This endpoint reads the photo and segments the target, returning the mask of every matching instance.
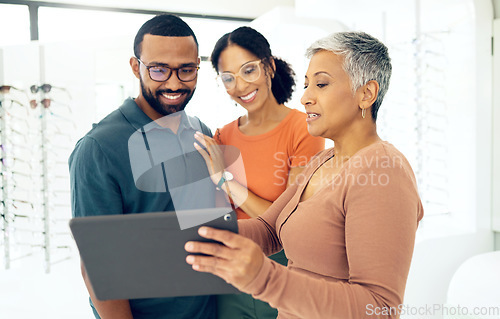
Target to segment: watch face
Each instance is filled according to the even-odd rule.
[[[233,177],[232,173],[228,172],[229,171],[224,171],[224,178],[226,181],[230,181],[234,178]]]

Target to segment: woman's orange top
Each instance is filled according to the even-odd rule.
[[[235,146],[240,152],[243,163],[244,169],[227,168],[233,175],[236,181],[245,186],[253,193],[262,198],[272,202],[276,200],[286,188],[287,184],[289,171],[291,167],[305,166],[311,157],[325,148],[324,138],[311,136],[307,129],[306,114],[293,108],[286,117],[272,130],[264,134],[253,136],[244,135],[238,128],[238,119],[217,130],[214,136],[218,144]],[[251,218],[238,207],[237,211],[238,219]],[[226,164],[234,158],[234,154],[225,153]]]

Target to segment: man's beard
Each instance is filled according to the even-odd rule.
[[[187,89],[182,89],[174,91],[168,89],[162,90],[158,90],[155,97],[150,90],[146,89],[142,80],[140,80],[141,90],[143,95],[145,99],[149,104],[155,111],[163,116],[165,116],[184,110],[187,105],[191,99],[194,93],[195,89],[191,91]],[[185,93],[188,95],[182,103],[176,105],[172,105],[164,104],[160,101],[160,97],[158,97],[164,93]]]

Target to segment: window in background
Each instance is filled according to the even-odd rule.
[[[0,4],[0,31],[0,46],[21,44],[30,42],[29,10],[27,6],[23,5],[16,5]]]
[[[134,97],[138,95],[140,87],[129,66],[128,60],[133,54],[133,40],[141,25],[154,15],[114,12],[53,8],[47,8],[41,7],[39,13],[39,30],[41,42],[77,42],[94,51],[94,65],[88,67],[94,70],[96,106],[96,114],[92,117],[96,122],[122,104],[124,97]],[[191,114],[199,116],[212,130],[237,117],[234,113],[238,111],[223,90],[219,90],[216,84],[215,73],[212,69],[210,62],[203,62],[198,79],[197,90],[187,110]],[[238,21],[181,17],[191,27],[196,35],[199,45],[199,55],[204,59],[208,59],[217,40],[224,34],[247,23]]]
[[[153,15],[117,12],[72,9],[41,7],[39,10],[39,37],[41,42],[105,38],[117,36],[130,36],[133,38],[143,23],[154,16]],[[234,29],[248,23],[237,21],[181,17],[187,23],[188,23],[195,33],[200,47],[200,56],[209,56],[216,41],[224,34]],[[60,27],[64,24],[64,28]]]
[[[245,25],[249,24],[245,22],[225,20],[206,19],[198,18],[182,18],[193,30],[197,38],[199,45],[200,52],[199,53],[200,56],[209,57],[216,42],[220,37],[226,33],[230,32],[239,27]]]
[[[43,224],[41,218],[28,220],[39,225],[50,225],[50,229],[37,230],[37,234],[45,234],[34,245],[44,248],[47,271],[57,255],[66,258],[61,253],[73,244],[66,228],[60,229],[70,217],[69,196],[69,192],[62,184],[67,185],[67,159],[77,140],[91,129],[92,125],[120,106],[127,96],[136,97],[139,91],[139,82],[132,73],[129,62],[133,54],[133,43],[137,30],[153,15],[47,8],[41,7],[39,11],[39,40],[29,44],[29,14],[26,6],[8,6],[14,8],[25,8],[26,16],[14,18],[26,27],[26,44],[2,47],[2,64],[0,68],[2,78],[8,79],[8,83],[27,90],[25,107],[17,110],[27,112],[35,122],[51,130],[40,142],[28,140],[40,150],[44,150],[37,145],[47,146],[50,156],[39,159],[35,153],[16,155],[18,162],[34,158],[38,160],[33,167],[37,170],[29,186],[36,188],[36,199],[41,198],[39,206],[30,206],[43,214]],[[223,90],[218,90],[214,72],[209,62],[202,61],[196,96],[188,107],[190,114],[196,115],[214,129],[236,118],[230,111],[237,110],[231,103],[226,112],[220,109],[222,101],[231,101]],[[200,53],[206,57],[219,37],[241,24],[225,21],[185,18],[196,33],[200,46]],[[53,90],[45,92],[30,93],[29,89],[32,85],[36,87],[49,83]],[[40,106],[43,101],[50,102],[50,109],[40,108],[28,108],[31,97]],[[13,245],[4,245],[1,236],[0,241],[1,251],[14,251]],[[39,173],[41,164],[50,166],[51,174]],[[17,29],[15,25],[6,24],[2,30],[6,30]],[[10,256],[25,255],[23,250],[17,251]],[[50,197],[39,196],[42,191],[49,193]],[[44,240],[48,242],[49,237],[52,244],[39,244]],[[46,112],[44,116],[38,115],[40,110]],[[36,131],[38,126],[28,125]],[[40,184],[38,180],[43,180],[43,188]],[[9,19],[1,19],[2,24]],[[37,209],[41,205],[47,209]],[[25,141],[31,137],[23,136]],[[57,240],[52,239],[57,234]],[[71,253],[77,252],[72,248]]]
[[[134,35],[143,23],[153,16],[142,14],[101,11],[40,7],[39,12],[39,38],[41,42],[69,41],[73,40],[96,39],[115,36]]]
[[[476,134],[476,87],[475,83],[476,17],[475,7],[477,0],[415,0],[401,1],[391,0],[375,2],[368,0],[345,1],[337,0],[295,0],[296,9],[302,16],[322,18],[338,19],[350,29],[367,32],[383,41],[389,48],[393,69],[389,91],[380,109],[377,124],[380,136],[395,145],[408,158],[415,172],[425,212],[419,231],[431,235],[442,235],[446,232],[461,232],[474,229],[476,216],[481,213],[476,211],[475,164]]]
[[[378,126],[382,137],[392,142],[407,156],[415,172],[426,216],[422,222],[421,232],[438,234],[442,233],[445,225],[451,226],[456,230],[474,227],[475,223],[473,194],[475,133],[474,112],[474,92],[473,88],[474,66],[470,61],[474,61],[474,12],[470,1],[441,1],[421,0],[406,18],[406,22],[414,20],[403,28],[397,28],[404,16],[388,14],[385,23],[384,39],[389,48],[393,66],[393,72],[389,91],[380,111]]]

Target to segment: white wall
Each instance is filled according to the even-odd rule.
[[[500,88],[500,63],[500,19],[496,19],[494,22],[494,52],[495,52],[493,64],[493,87],[498,89],[493,91],[493,168],[493,188],[492,192],[493,200],[492,206],[493,214],[493,229],[498,232],[500,232]],[[495,248],[500,250],[500,245]],[[499,237],[499,244],[500,242],[500,234]]]
[[[303,92],[304,75],[305,75],[309,62],[305,57],[305,51],[311,44],[315,40],[334,32],[346,31],[348,28],[337,20],[324,18],[312,18],[304,17],[297,13],[296,8],[289,6],[279,6],[267,12],[251,22],[250,26],[254,28],[264,35],[269,42],[272,50],[273,55],[283,59],[290,64],[296,75],[296,86],[290,101],[287,104],[288,107],[295,108],[303,112],[304,108],[300,102]],[[289,36],[293,33],[293,37]]]
[[[492,154],[491,150],[492,140],[492,79],[491,72],[492,68],[491,45],[493,10],[491,1],[486,0],[474,0],[476,27],[475,60],[470,62],[475,65],[475,78],[470,80],[471,88],[475,93],[476,98],[475,105],[468,106],[474,109],[475,118],[471,118],[475,123],[475,131],[469,133],[474,135],[475,148],[471,149],[469,145],[464,145],[464,151],[463,156],[475,156],[475,193],[469,194],[470,200],[475,200],[476,227],[472,232],[425,239],[417,242],[407,286],[405,300],[405,304],[415,306],[421,305],[446,304],[447,290],[453,273],[465,260],[475,255],[493,250],[493,234],[491,230],[491,204],[492,200],[491,181]],[[442,318],[437,315],[422,318]]]
[[[494,115],[493,119],[494,135],[494,139],[493,144],[494,150],[493,172],[494,176],[493,189],[493,226],[496,231],[495,236],[495,249],[500,251],[500,170],[500,94],[498,89],[494,91]],[[500,84],[500,19],[500,0],[492,0],[495,13],[495,17],[494,34],[495,49],[494,74],[494,82],[493,87],[498,88]]]
[[[475,233],[465,234],[428,239],[418,242],[415,247],[414,254],[406,289],[404,304],[413,307],[424,307],[437,304],[441,305],[447,303],[447,294],[450,281],[454,273],[463,262],[472,256],[485,252],[491,251],[492,238],[489,232],[476,232]],[[440,313],[434,313],[436,314],[419,317],[419,319],[428,319],[441,318]],[[406,317],[410,319],[415,317]]]

